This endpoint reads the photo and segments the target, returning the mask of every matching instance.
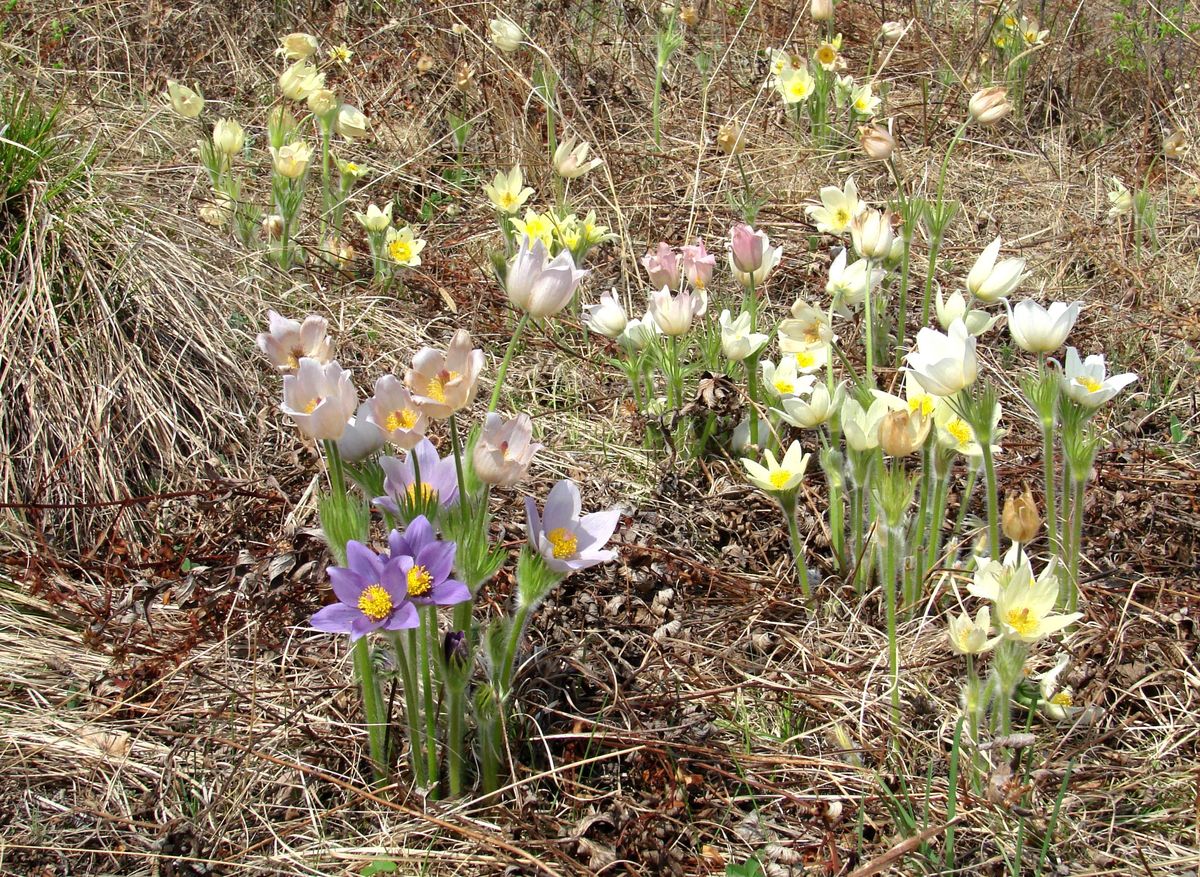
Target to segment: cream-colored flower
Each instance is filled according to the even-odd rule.
[[[426,346],[413,358],[413,366],[406,372],[405,382],[428,416],[437,419],[445,419],[455,412],[471,404],[478,389],[478,378],[484,364],[483,350],[473,349],[470,334],[465,330],[456,330],[446,353]]]
[[[328,322],[318,315],[308,315],[302,323],[282,316],[273,310],[268,310],[268,331],[257,335],[256,344],[282,374],[291,374],[297,370],[301,359],[310,358],[323,365],[331,359],[331,342],[328,336]]]
[[[1006,87],[1001,86],[993,86],[977,92],[970,98],[968,109],[971,120],[982,126],[989,126],[998,122],[1011,113],[1013,107],[1008,99]]]
[[[825,384],[817,382],[812,385],[807,399],[803,396],[792,396],[781,399],[782,411],[771,409],[781,416],[783,420],[799,428],[813,429],[827,422],[839,412],[846,396],[845,383],[837,385],[832,395]]]
[[[212,138],[213,145],[216,150],[224,155],[231,156],[241,153],[244,147],[245,135],[241,125],[236,120],[223,118],[217,121],[214,127]]]
[[[312,64],[305,60],[293,62],[281,75],[278,82],[281,93],[287,98],[293,100],[306,100],[311,93],[323,88],[325,84],[325,76]]]
[[[511,223],[518,238],[523,235],[529,237],[531,241],[541,240],[547,250],[552,249],[557,222],[550,213],[539,213],[531,208],[526,210],[524,219],[512,219]]]
[[[742,462],[747,471],[747,478],[750,483],[770,494],[776,494],[794,490],[802,481],[811,457],[811,454],[804,454],[799,442],[792,442],[781,461],[777,461],[770,449],[765,450],[766,467],[750,458],[743,458]]]
[[[601,158],[596,157],[589,160],[588,155],[590,147],[588,143],[580,142],[577,146],[573,137],[565,140],[558,145],[554,154],[553,165],[557,173],[565,179],[577,179],[604,162]]]
[[[1134,200],[1132,194],[1119,178],[1114,176],[1110,181],[1110,188],[1107,195],[1110,206],[1108,213],[1108,218],[1113,219],[1132,214],[1134,207]]]
[[[312,156],[312,147],[303,141],[294,141],[277,149],[271,148],[275,171],[282,176],[291,179],[298,179],[306,173]]]
[[[315,36],[300,31],[288,34],[281,38],[280,45],[276,53],[291,61],[308,60],[316,54],[319,48],[319,43]]]
[[[1058,575],[1054,559],[1035,580],[1028,559],[1024,558],[1014,565],[1002,564],[998,570],[996,561],[989,561],[976,575],[975,580],[967,589],[976,596],[991,600],[995,604],[997,625],[1006,638],[1028,643],[1034,643],[1068,626],[1083,616],[1079,612],[1062,615],[1052,614],[1058,598]]]
[[[782,398],[786,398],[790,396],[799,396],[809,392],[815,383],[815,378],[810,375],[800,375],[797,366],[794,356],[783,356],[778,365],[767,359],[762,360],[760,364],[764,385],[774,394]]]
[[[193,90],[173,80],[168,80],[167,85],[168,98],[175,112],[184,118],[193,119],[197,118],[203,110],[205,103],[203,96],[198,90]]]
[[[342,103],[338,109],[334,127],[337,133],[349,140],[359,139],[367,136],[369,127],[369,120],[367,116],[352,105]]]
[[[329,49],[327,54],[330,61],[339,66],[345,67],[349,62],[354,54],[350,48],[344,44],[340,44]]]
[[[421,263],[420,254],[426,245],[426,241],[415,237],[412,228],[407,225],[400,229],[388,228],[385,240],[385,250],[390,260],[397,265],[405,267],[418,267]]]
[[[503,214],[510,215],[516,213],[534,193],[533,189],[524,185],[522,170],[519,165],[512,168],[509,172],[497,171],[492,183],[484,185],[483,190],[494,207]]]
[[[382,210],[374,204],[369,204],[365,213],[355,212],[354,217],[366,231],[376,233],[383,232],[391,226],[394,202],[388,202]]]
[[[874,93],[871,83],[867,82],[855,87],[851,92],[849,102],[851,108],[854,114],[861,117],[869,118],[875,115],[881,103],[881,99]]]
[[[524,32],[518,25],[506,18],[501,17],[489,21],[489,27],[490,37],[493,44],[504,53],[510,54],[518,50],[524,38]]]
[[[950,616],[947,631],[951,646],[956,652],[966,655],[978,655],[991,649],[1003,638],[1002,634],[991,637],[991,611],[987,605],[979,609],[974,620],[965,611],[957,616]]]
[[[865,205],[859,199],[855,182],[851,175],[840,190],[837,186],[822,187],[819,193],[821,204],[806,207],[806,212],[815,223],[819,232],[840,235],[848,233],[851,221],[865,209]]]
[[[785,104],[790,106],[807,100],[815,90],[815,81],[806,67],[797,67],[793,68],[785,68],[778,78],[777,88]]]

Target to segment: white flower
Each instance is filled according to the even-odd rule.
[[[198,117],[203,110],[205,103],[203,96],[200,92],[191,89],[173,80],[168,80],[167,84],[169,101],[176,113],[185,118],[194,119]]]
[[[992,315],[985,311],[976,309],[968,310],[966,297],[956,290],[947,300],[939,283],[936,303],[936,315],[939,323],[945,330],[956,320],[963,320],[969,333],[974,336],[979,336],[987,332],[1002,318],[1003,314]]]
[[[280,46],[275,52],[290,61],[306,60],[315,55],[319,47],[316,37],[301,31],[288,34],[281,38]]]
[[[355,212],[354,217],[363,227],[368,232],[380,233],[389,228],[392,222],[392,210],[395,202],[388,202],[382,210],[374,204],[369,204],[365,213]]]
[[[973,426],[967,422],[949,401],[943,400],[935,407],[933,415],[937,441],[940,446],[953,451],[977,462],[982,456],[982,447],[976,436]],[[993,442],[990,446],[993,454],[999,453],[1000,447],[995,442],[1004,435],[1005,431],[999,429],[998,425],[1002,415],[1002,407],[998,402],[994,408],[991,432]]]
[[[707,297],[703,290],[691,291],[682,291],[673,295],[669,287],[665,286],[651,294],[648,312],[664,335],[677,336],[685,334],[691,329],[694,320],[705,312],[707,305]]]
[[[317,70],[316,66],[305,60],[299,60],[288,67],[280,77],[278,83],[281,91],[286,98],[293,100],[304,100],[313,92],[324,88],[325,76]]]
[[[831,234],[842,235],[849,231],[851,221],[865,209],[865,205],[859,200],[855,182],[851,175],[840,190],[835,186],[827,186],[820,189],[819,194],[821,206],[812,205],[805,208],[809,216],[815,223],[818,231]]]
[[[1008,314],[1008,327],[1014,342],[1025,351],[1041,354],[1051,353],[1062,346],[1076,321],[1082,305],[1080,301],[1070,303],[1054,302],[1046,310],[1032,300],[1025,300],[1018,303],[1015,308],[1005,303]]]
[[[520,27],[509,19],[501,17],[491,20],[489,24],[490,37],[493,44],[504,53],[510,54],[518,50],[524,38],[524,33]]]
[[[582,176],[601,164],[603,160],[597,157],[590,160],[587,158],[590,147],[587,142],[581,142],[576,146],[573,136],[559,144],[554,153],[553,165],[557,173],[565,179],[574,179]]]
[[[864,210],[852,219],[849,226],[855,251],[863,258],[881,262],[889,255],[894,237],[889,213],[873,210]]]
[[[334,127],[337,133],[349,140],[365,137],[368,133],[369,121],[366,115],[356,108],[348,104],[342,104],[338,109]]]
[[[1110,189],[1107,195],[1110,206],[1108,213],[1109,219],[1115,219],[1132,213],[1134,208],[1134,202],[1132,194],[1119,178],[1113,176],[1110,182]]]
[[[850,449],[861,452],[877,448],[879,444],[879,428],[884,418],[889,412],[908,408],[903,400],[889,394],[877,393],[868,408],[864,409],[856,398],[852,394],[847,396],[841,407],[841,421],[847,445]]]
[[[662,334],[661,330],[649,311],[641,318],[633,318],[628,321],[623,331],[617,339],[620,345],[631,352],[638,352],[645,349],[657,335]]]
[[[782,398],[801,395],[811,391],[816,379],[810,375],[799,376],[794,357],[784,357],[777,366],[769,360],[764,360],[760,363],[765,385]]]
[[[1001,240],[998,236],[978,257],[967,277],[967,287],[972,294],[984,302],[991,303],[1010,295],[1027,275],[1024,271],[1025,263],[1023,259],[1007,259],[997,262],[997,258],[1001,244]]]
[[[867,82],[851,90],[850,97],[850,106],[855,115],[866,117],[875,116],[881,102],[880,98],[874,94],[871,84]]]
[[[848,313],[846,307],[856,310],[864,303],[868,288],[876,288],[881,281],[885,272],[880,268],[871,268],[868,274],[869,262],[865,259],[860,259],[847,267],[848,252],[844,247],[831,264],[826,289],[832,299],[834,310],[844,315]]]
[[[617,338],[623,333],[628,324],[628,318],[622,305],[616,296],[616,290],[601,294],[599,303],[585,306],[583,310],[585,322],[589,330],[608,338]]]
[[[1063,391],[1074,401],[1085,408],[1095,408],[1108,401],[1126,386],[1136,381],[1137,377],[1135,373],[1126,373],[1106,378],[1106,365],[1102,354],[1089,355],[1082,363],[1075,347],[1068,347],[1062,378]]]
[[[1035,580],[1027,557],[1013,565],[1007,559],[1003,565],[991,560],[976,573],[975,580],[967,589],[975,596],[994,601],[998,626],[1006,638],[1028,643],[1033,643],[1072,624],[1083,615],[1077,612],[1065,615],[1052,615],[1058,596],[1058,578],[1055,561],[1051,562]]]
[[[736,319],[732,318],[729,310],[723,310],[719,317],[722,351],[726,358],[735,362],[740,362],[761,349],[770,336],[760,333],[751,333],[750,328],[751,318],[748,312],[741,313]]]
[[[305,436],[320,440],[337,440],[342,436],[350,419],[357,407],[357,394],[352,382],[350,372],[344,369],[335,361],[323,365],[316,359],[305,357],[300,359],[297,372],[283,377],[283,403],[280,409],[290,417]]]
[[[813,429],[827,422],[838,413],[846,396],[844,383],[838,385],[832,395],[824,383],[814,383],[807,400],[800,396],[791,396],[781,399],[782,411],[774,409],[784,420],[796,427]]]
[[[342,459],[352,463],[361,461],[374,454],[381,449],[384,443],[383,433],[368,417],[371,411],[370,401],[365,401],[359,406],[355,415],[350,418],[342,435],[337,441],[337,446]]]
[[[944,397],[952,396],[974,383],[978,374],[978,364],[976,354],[976,339],[968,331],[963,320],[957,320],[951,324],[947,334],[925,327],[918,332],[916,350],[907,354],[909,369],[921,385],[931,394]]]
[[[804,454],[799,442],[793,442],[787,450],[782,460],[777,462],[771,450],[765,450],[765,456],[767,463],[766,467],[751,459],[743,457],[742,461],[748,473],[748,479],[752,484],[769,493],[780,493],[792,490],[798,486],[802,480],[811,458],[811,454]]]
[[[815,81],[806,67],[792,67],[784,70],[778,78],[776,87],[783,99],[785,105],[789,106],[805,101],[815,91]]]
[[[1004,636],[1000,635],[989,638],[991,628],[990,607],[984,606],[979,609],[974,620],[965,612],[957,616],[951,616],[948,625],[948,634],[952,648],[958,653],[971,655],[980,654],[993,648]]]
[[[1069,664],[1070,657],[1066,652],[1058,654],[1054,667],[1034,677],[1038,681],[1041,700],[1038,708],[1049,718],[1060,721],[1079,711],[1079,707],[1075,707],[1072,689],[1068,686],[1058,686],[1058,680]]]
[[[492,183],[483,185],[484,192],[497,210],[507,215],[515,214],[534,193],[533,189],[525,186],[521,169],[519,164],[506,173],[502,171],[497,171]]]

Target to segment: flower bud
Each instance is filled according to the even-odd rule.
[[[301,32],[294,32],[282,37],[277,53],[290,61],[306,60],[315,55],[319,48],[317,39],[312,35]]]
[[[264,237],[269,240],[277,240],[281,238],[284,230],[284,218],[278,214],[268,214],[263,217],[261,226]]]
[[[689,4],[684,4],[679,9],[679,20],[685,25],[689,27],[694,27],[699,23],[700,15],[695,5]]]
[[[833,0],[811,0],[810,9],[810,14],[813,21],[829,21],[833,19]]]
[[[1013,542],[1026,543],[1032,540],[1040,530],[1041,522],[1030,488],[1026,485],[1020,496],[1014,491],[1008,491],[1001,518],[1002,531]]]
[[[896,457],[908,456],[917,450],[916,435],[913,431],[910,421],[910,412],[906,410],[894,410],[885,415],[879,427],[879,444],[884,453]]]
[[[169,100],[175,112],[185,118],[193,119],[198,117],[204,108],[205,102],[203,95],[173,80],[168,80],[167,84]]]
[[[231,156],[240,153],[243,149],[245,141],[244,131],[238,122],[232,119],[220,119],[214,126],[212,138],[213,145],[218,152]]]
[[[1006,87],[1001,86],[994,86],[976,92],[970,99],[968,109],[971,120],[982,126],[990,126],[1001,120],[1011,112],[1013,108],[1008,99]]]
[[[320,88],[310,93],[307,97],[307,104],[310,111],[319,118],[327,117],[338,108],[339,102],[333,91],[325,88]]]
[[[433,57],[426,53],[422,53],[418,59],[416,65],[417,72],[422,75],[429,73],[434,68],[434,61]]]
[[[868,158],[880,161],[886,161],[890,159],[895,148],[895,141],[891,134],[886,130],[878,126],[864,126],[859,128],[860,138],[860,146]]]
[[[740,154],[745,149],[745,135],[743,127],[735,123],[727,123],[720,126],[716,140],[719,149],[726,155],[733,155]]]
[[[887,21],[882,24],[880,31],[880,36],[883,41],[889,43],[893,43],[898,41],[903,36],[905,29],[903,22],[899,21]]]
[[[342,104],[338,110],[335,122],[335,128],[336,132],[349,140],[365,137],[368,133],[369,121],[367,116],[356,108],[348,104]]]
[[[894,237],[890,216],[886,213],[874,210],[865,210],[850,221],[850,230],[855,251],[863,258],[880,262],[889,255]]]
[[[1168,158],[1177,159],[1182,158],[1190,150],[1190,145],[1187,140],[1187,136],[1184,130],[1181,128],[1164,137],[1163,148],[1164,156]]]

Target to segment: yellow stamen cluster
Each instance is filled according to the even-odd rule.
[[[1071,707],[1075,704],[1072,694],[1066,691],[1061,691],[1050,697],[1050,703],[1062,707]]]
[[[806,351],[802,351],[795,354],[795,358],[797,367],[802,369],[812,367],[816,361],[816,357],[811,353]]]
[[[553,555],[555,559],[568,559],[574,557],[577,552],[578,542],[574,533],[567,528],[561,527],[548,532],[546,536],[553,549]]]
[[[434,377],[429,381],[425,395],[436,402],[443,403],[446,401],[445,386],[459,377],[459,373],[447,370],[442,370]]]
[[[932,414],[934,407],[934,400],[932,396],[927,394],[922,394],[914,396],[908,400],[908,407],[910,412],[917,412],[926,417]]]
[[[305,405],[303,409],[303,413],[308,414],[312,414],[323,400],[321,397],[315,397]]]
[[[1094,393],[1102,389],[1102,384],[1091,376],[1083,375],[1075,378],[1076,383],[1085,388],[1090,393]]]
[[[413,246],[411,242],[402,238],[397,238],[388,243],[388,250],[389,254],[393,260],[399,263],[405,263],[410,262],[414,254],[413,251]]]
[[[795,389],[795,384],[792,382],[781,378],[775,380],[774,385],[775,389],[782,395],[789,395],[794,393]]]
[[[1013,609],[1008,612],[1005,619],[1006,623],[1016,631],[1020,636],[1028,636],[1034,633],[1038,627],[1038,622],[1036,618],[1031,615],[1029,608]]]
[[[418,498],[418,485],[414,484],[410,484],[407,489],[407,494],[410,504],[435,502],[437,498],[437,492],[429,483],[421,482],[419,486],[421,492]]]
[[[414,565],[407,574],[407,588],[409,597],[420,597],[425,595],[432,589],[432,577],[426,567],[419,565]]]
[[[362,591],[358,601],[358,608],[371,622],[377,622],[383,620],[392,612],[394,606],[391,596],[381,585],[373,584]]]
[[[771,483],[776,490],[783,490],[792,476],[787,470],[780,469],[771,473],[769,477]]]
[[[391,432],[399,429],[410,430],[414,427],[418,419],[418,413],[410,409],[406,408],[391,412],[387,417],[385,421],[384,427],[386,431]]]
[[[945,426],[946,431],[955,439],[959,447],[965,447],[969,445],[973,439],[973,433],[970,426],[963,420],[958,417],[949,421]]]

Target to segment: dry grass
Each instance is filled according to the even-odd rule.
[[[0,475],[6,512],[0,585],[0,871],[35,874],[343,873],[384,857],[405,873],[710,874],[759,850],[770,874],[850,873],[906,839],[881,790],[906,790],[931,827],[944,824],[959,675],[935,612],[903,627],[903,772],[891,758],[880,601],[829,590],[821,613],[808,614],[791,585],[786,543],[769,508],[722,459],[688,472],[641,448],[643,426],[621,402],[622,385],[573,330],[534,338],[519,356],[508,390],[552,447],[537,477],[585,480],[588,504],[623,503],[622,562],[568,582],[536,620],[521,685],[528,745],[504,805],[429,802],[405,787],[371,791],[365,777],[365,742],[344,648],[303,627],[323,598],[325,553],[314,533],[316,462],[275,412],[277,384],[252,347],[266,308],[330,316],[341,360],[365,383],[464,322],[498,360],[508,330],[502,297],[484,267],[495,234],[474,182],[462,190],[442,175],[455,159],[444,111],[465,109],[475,124],[467,159],[482,175],[518,160],[548,197],[543,110],[530,100],[530,55],[498,56],[485,39],[490,4],[349,4],[274,17],[268,4],[21,4],[6,22],[4,79],[66,103],[63,155],[95,149],[83,184],[46,203],[29,193],[30,224],[5,278],[0,323]],[[1195,161],[1150,164],[1162,132],[1196,117],[1196,95],[1115,71],[1091,50],[1108,38],[1101,5],[1047,3],[1057,38],[1034,64],[1026,120],[958,151],[947,184],[964,207],[943,253],[957,272],[997,232],[1028,260],[1050,295],[1089,302],[1074,340],[1144,377],[1111,421],[1113,442],[1100,456],[1085,540],[1088,624],[1071,640],[1071,683],[1089,709],[1076,724],[1036,723],[1023,800],[960,793],[954,843],[962,873],[1005,873],[1019,832],[1035,858],[1066,771],[1071,773],[1043,874],[1186,874],[1200,866],[1196,768],[1200,681],[1197,659],[1195,340],[1200,333],[1200,178]],[[829,246],[811,248],[802,206],[820,186],[853,172],[868,199],[887,197],[887,176],[852,153],[835,163],[794,145],[754,57],[766,46],[812,42],[800,5],[756,2],[744,22],[712,2],[667,77],[662,155],[649,151],[650,5],[574,4],[521,11],[541,56],[559,72],[560,115],[607,160],[571,192],[574,203],[596,207],[621,238],[592,261],[591,294],[614,285],[641,308],[640,254],[656,240],[725,236],[739,169],[711,143],[721,121],[749,121],[746,172],[768,199],[760,220],[787,247],[783,269],[769,291],[777,306],[821,291]],[[215,110],[260,125],[277,34],[302,27],[355,48],[354,71],[338,88],[371,115],[378,135],[363,156],[378,170],[363,195],[413,216],[436,194],[442,199],[423,231],[432,244],[403,296],[378,293],[366,280],[314,269],[283,278],[195,220],[203,183],[186,149],[194,137],[156,98],[167,75],[201,83]],[[939,68],[969,69],[966,6],[939,3],[887,63],[903,173],[926,189],[935,175],[964,87],[932,85]],[[1160,205],[1159,250],[1135,257],[1132,237],[1104,220],[1106,180],[1117,173],[1132,187],[1147,176]],[[1024,412],[1006,409],[1013,431],[1003,472],[1009,484],[1037,476],[1037,446]],[[861,70],[878,21],[874,4],[846,2],[837,11],[852,62]],[[460,60],[476,65],[481,89],[464,103],[449,81]],[[805,499],[811,544],[821,549],[823,495],[813,482]],[[1003,382],[1015,380],[1013,352],[994,346],[990,362]],[[509,597],[503,576],[483,600],[486,612]],[[708,87],[690,59],[702,50],[713,56]],[[937,872],[913,854],[891,871]],[[520,522],[502,510],[503,537],[518,539]],[[414,69],[421,51],[437,61],[427,77]]]

